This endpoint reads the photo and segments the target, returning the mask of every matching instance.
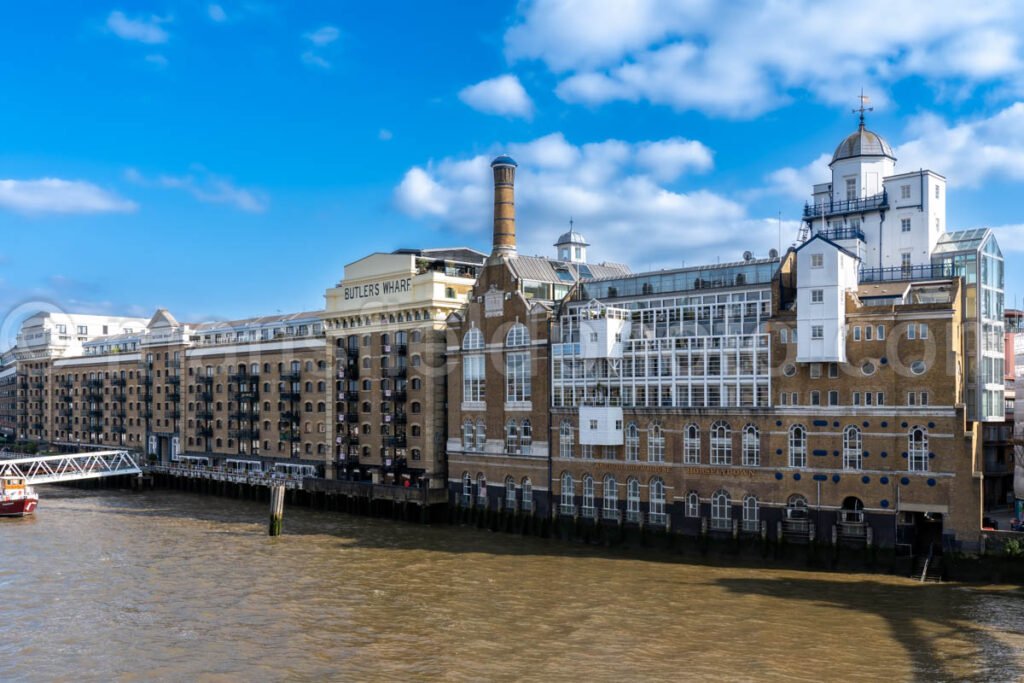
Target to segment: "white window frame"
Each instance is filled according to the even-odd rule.
[[[742,464],[745,466],[760,466],[760,436],[758,428],[754,424],[749,424],[744,427],[742,437]]]
[[[759,531],[760,524],[759,513],[759,503],[757,497],[753,495],[748,495],[744,497],[742,507],[742,529],[746,532],[755,532]]]
[[[916,471],[925,472],[929,471],[928,442],[928,436],[927,431],[924,427],[914,426],[908,433],[908,467],[910,471]],[[916,433],[920,433],[920,439],[915,439]]]
[[[684,464],[700,464],[700,429],[698,425],[691,423],[684,428]]]
[[[860,428],[854,425],[848,425],[843,432],[843,470],[861,470],[863,467],[863,436]]]
[[[635,462],[639,461],[640,437],[638,425],[634,422],[630,422],[626,429],[625,442],[625,458],[627,462]]]
[[[798,468],[807,468],[807,432],[805,427],[801,424],[795,424],[790,427],[788,437],[788,466]]]
[[[732,527],[732,513],[731,498],[725,489],[719,489],[712,495],[711,502],[711,518],[710,525],[712,529],[721,530],[730,530]]]
[[[732,465],[732,440],[731,427],[724,421],[717,421],[712,425],[710,434],[711,460],[711,465]]]
[[[665,444],[665,440],[664,431],[660,424],[654,423],[648,427],[647,451],[648,462],[659,463],[664,462]]]

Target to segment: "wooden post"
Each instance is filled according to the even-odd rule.
[[[281,536],[283,524],[283,512],[285,495],[285,487],[282,485],[272,485],[270,488],[270,507],[269,536]]]

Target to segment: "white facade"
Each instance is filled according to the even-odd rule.
[[[798,249],[796,259],[797,281],[797,362],[846,362],[846,349],[845,326],[847,292],[857,289],[859,260],[847,251],[817,235]]]
[[[145,329],[148,321],[144,318],[75,314],[60,312],[40,312],[28,318],[23,322],[17,337],[15,352],[18,359],[22,360],[82,355],[83,344],[103,336],[138,333]]]
[[[579,411],[579,436],[581,445],[599,445],[620,446],[624,444],[623,431],[623,410],[621,406],[580,406]]]

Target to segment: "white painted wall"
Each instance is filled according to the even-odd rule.
[[[624,441],[623,428],[623,407],[605,407],[579,406],[579,435],[580,443],[584,445],[623,445]]]
[[[823,239],[812,239],[797,252],[797,362],[846,362],[845,323],[846,292],[857,287],[858,269],[858,260]],[[812,267],[814,255],[821,255],[822,267]],[[813,292],[817,290],[823,291],[821,303],[814,302]],[[821,326],[822,338],[815,339],[813,333],[815,328]]]

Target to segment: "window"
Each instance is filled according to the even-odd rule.
[[[811,289],[811,303],[819,304],[823,302],[823,289]]]
[[[514,479],[510,476],[507,476],[505,482],[505,507],[513,511],[516,507],[516,484]]]
[[[856,391],[852,393],[852,397],[851,404],[857,406],[861,405],[861,392]]]
[[[929,396],[928,392],[920,392],[919,399],[919,405],[924,406],[929,405]]]
[[[928,338],[928,327],[926,323],[922,323],[918,325],[918,337],[923,340]]]
[[[718,490],[713,495],[711,501],[711,528],[718,530],[727,530],[731,529],[731,502],[729,494],[723,490]]]
[[[828,406],[835,406],[839,405],[839,392],[836,390],[830,390],[828,393]]]
[[[482,473],[477,476],[477,504],[483,506],[487,507],[487,485],[485,476]]]
[[[843,435],[843,468],[847,470],[860,470],[862,466],[863,453],[862,436],[861,432],[859,428],[851,425],[845,428]]]
[[[699,427],[695,424],[688,424],[684,431],[684,464],[700,464],[700,432]]]
[[[636,522],[640,522],[640,488],[639,481],[634,478],[630,478],[627,483],[627,521]]]
[[[649,519],[651,523],[663,525],[666,523],[665,504],[665,485],[660,477],[655,477],[650,480],[649,487]]]
[[[820,379],[821,375],[822,368],[820,363],[812,363],[810,366],[810,378],[815,379]]]
[[[815,390],[810,392],[810,405],[815,406],[820,406],[821,404],[820,391]]]
[[[795,365],[791,363],[784,365],[783,370],[783,374],[787,377],[792,377],[796,375],[797,369]]]
[[[866,376],[873,375],[876,369],[875,365],[871,361],[866,361],[862,364],[861,369],[862,373]]]
[[[916,360],[911,363],[910,369],[913,374],[918,375],[923,374],[926,370],[926,364],[921,360]]]
[[[792,425],[789,431],[789,467],[807,467],[807,436],[806,429],[801,425]]]
[[[913,406],[917,405],[917,392],[908,392],[907,397],[907,406]]]
[[[811,327],[811,338],[815,340],[819,340],[823,339],[823,326],[819,325],[816,325]]]
[[[486,430],[485,421],[481,418],[477,420],[476,433],[476,446],[477,450],[482,451],[484,450],[486,443]]]
[[[853,326],[853,341],[861,341],[862,337],[862,332],[860,326]]]
[[[686,500],[686,517],[695,518],[699,517],[700,505],[699,496],[696,492],[692,491],[688,493]]]
[[[911,188],[910,184],[900,185],[900,199],[909,199],[910,197]]]
[[[664,462],[664,450],[665,442],[663,430],[659,424],[652,424],[648,430],[648,462]]]
[[[469,472],[464,472],[462,479],[462,506],[467,507],[471,504],[472,496],[472,480]]]
[[[730,426],[722,420],[712,425],[710,437],[711,447],[711,465],[730,465],[732,462],[731,453],[732,439]]]
[[[907,233],[911,231],[911,218],[901,218],[901,232]]]
[[[885,340],[885,325],[878,325],[876,329],[876,338],[879,342]]]
[[[610,475],[605,475],[603,482],[603,502],[604,516],[607,518],[612,518],[617,516],[617,484],[615,478]]]
[[[529,334],[526,326],[521,323],[515,323],[506,335],[506,346],[513,347],[525,346],[529,344]]]
[[[524,402],[531,400],[531,388],[530,353],[519,352],[506,354],[506,402]]]
[[[743,499],[742,516],[742,527],[744,532],[757,532],[759,529],[759,505],[756,496],[748,495]]]
[[[922,427],[914,427],[911,431],[908,438],[908,462],[910,471],[926,471],[929,469],[928,464],[928,440],[926,430]]]
[[[856,198],[856,178],[845,178],[846,190],[846,198],[849,200]]]
[[[746,466],[760,466],[760,441],[758,428],[755,425],[749,424],[744,427],[742,438],[742,464]]]
[[[506,425],[505,453],[514,454],[518,452],[519,444],[519,432],[518,423],[513,419],[509,419]]]
[[[474,422],[468,419],[464,421],[462,428],[462,444],[464,449],[468,450],[472,448],[474,444]]]
[[[594,446],[591,444],[581,444],[581,457],[586,460],[592,460],[594,457]]]
[[[784,345],[788,344],[788,328],[782,328],[779,330],[779,334],[780,344]]]
[[[907,329],[907,339],[912,340],[916,339],[916,335],[917,329],[914,324],[908,324]]]
[[[529,419],[522,420],[520,431],[520,452],[525,455],[530,454],[532,449],[532,425]]]
[[[625,438],[625,456],[627,461],[633,462],[638,461],[639,453],[639,447],[640,439],[638,427],[635,422],[631,422],[627,427]]]
[[[592,476],[588,474],[583,477],[583,488],[582,507],[584,516],[594,516],[594,481]]]
[[[901,267],[904,273],[910,273],[912,265],[911,262],[911,255],[908,251],[901,254]]]
[[[869,325],[864,327],[864,337],[865,341],[871,341],[872,339],[873,327]]]
[[[810,254],[810,260],[811,268],[823,268],[823,254]]]
[[[935,198],[938,199],[940,198],[940,186],[936,185],[934,189],[935,191]]]
[[[573,429],[571,423],[567,421],[563,421],[560,426],[559,433],[559,454],[561,458],[571,458],[573,453],[574,440]]]

